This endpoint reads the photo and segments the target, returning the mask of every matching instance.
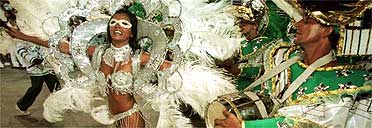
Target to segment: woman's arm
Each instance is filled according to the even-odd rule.
[[[141,58],[140,60],[141,66],[143,66],[147,64],[149,62],[150,58],[150,53],[144,51],[143,50],[141,54]],[[171,67],[172,64],[171,61],[165,60],[160,66],[160,70],[164,70],[170,67]]]
[[[66,42],[68,41],[65,40],[61,42],[58,44],[59,49],[62,53],[69,54],[70,54],[70,49],[69,51],[70,44]],[[93,55],[95,50],[96,46],[88,46],[87,51],[86,51],[89,58],[92,58]]]
[[[140,62],[141,66],[143,66],[147,64],[149,62],[150,58],[150,53],[143,51],[141,53]]]
[[[160,67],[160,70],[164,70],[170,68],[172,65],[171,61],[165,60]]]
[[[41,46],[49,48],[49,44],[47,40],[43,40],[37,37],[24,34],[24,33],[18,30],[14,29],[8,30],[10,29],[5,29],[8,34],[13,38],[16,38],[21,40],[28,41]]]
[[[95,51],[96,47],[95,45],[91,45],[93,46],[88,46],[87,51],[87,53],[90,59],[91,59]]]
[[[11,30],[6,29],[6,31],[11,37],[19,39],[26,41],[28,41],[41,46],[49,48],[49,42],[46,40],[39,39],[38,37],[27,35],[22,32],[18,30],[13,29]],[[58,45],[59,49],[62,53],[69,54],[70,54],[69,45],[68,41],[66,40],[61,40],[59,44]],[[95,48],[95,46],[89,46],[87,49],[87,53],[90,58],[91,58],[94,52]]]

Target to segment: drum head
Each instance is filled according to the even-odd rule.
[[[223,110],[227,108],[224,105],[217,101],[214,101],[212,102],[208,105],[206,116],[205,123],[206,121],[207,128],[214,128],[215,124],[214,120],[217,119],[225,119],[225,116],[223,114]]]

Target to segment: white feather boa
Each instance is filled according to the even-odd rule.
[[[43,115],[46,120],[50,122],[55,122],[62,121],[63,119],[63,114],[67,111],[82,112],[89,113],[92,109],[93,94],[92,93],[89,89],[85,88],[71,87],[66,87],[52,94],[45,100],[43,105],[44,109]]]

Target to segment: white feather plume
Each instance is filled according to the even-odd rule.
[[[188,63],[182,68],[178,70],[182,76],[183,81],[183,85],[181,89],[177,94],[184,102],[190,104],[197,113],[203,117],[205,110],[207,107],[208,103],[218,98],[216,97],[222,95],[229,93],[235,92],[237,91],[234,84],[232,84],[231,80],[227,77],[223,75],[222,71],[218,71],[217,69],[201,65],[196,65],[193,63]]]
[[[223,60],[231,56],[238,50],[240,46],[239,31],[238,27],[234,26],[234,18],[231,13],[227,13],[232,9],[231,5],[223,1],[216,3],[211,3],[207,4],[206,1],[192,0],[180,0],[182,4],[182,10],[181,19],[183,23],[183,33],[181,38],[178,44],[182,49],[184,51],[189,50],[201,58],[205,60],[211,61],[211,57]]]
[[[161,98],[156,101],[162,101],[164,100],[171,101],[165,104],[175,104],[177,107],[181,102],[188,104],[202,117],[204,117],[204,113],[206,110],[208,103],[214,100],[219,96],[237,91],[234,84],[233,85],[229,77],[223,75],[223,71],[219,71],[215,68],[212,68],[204,65],[193,62],[189,62],[184,65],[180,66],[174,74],[167,79],[167,85],[159,84],[159,98]],[[159,102],[157,103],[152,104],[160,106],[164,105],[164,102]],[[163,109],[162,106],[158,108]],[[159,111],[165,111],[164,109]]]
[[[161,99],[161,103],[159,104],[161,109],[159,111],[159,119],[157,123],[157,128],[179,128],[192,127],[191,124],[191,120],[188,118],[184,117],[182,113],[179,111],[178,106],[177,104],[173,103],[169,97],[164,95],[163,95],[159,98]]]
[[[63,119],[63,114],[67,111],[81,112],[90,113],[93,107],[92,104],[93,100],[95,100],[94,95],[94,91],[95,89],[91,86],[87,86],[83,88],[81,87],[74,87],[71,85],[69,85],[56,92],[47,97],[43,104],[44,110],[43,115],[46,120],[50,122],[55,122],[62,121]],[[69,84],[73,84],[75,83],[71,83]]]

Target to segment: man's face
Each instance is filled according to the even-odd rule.
[[[296,27],[297,31],[295,36],[295,40],[294,40],[296,44],[307,44],[309,43],[318,41],[322,36],[322,34],[321,30],[324,29],[324,26],[323,26],[314,19],[306,17],[305,18],[298,22],[293,25]]]
[[[247,21],[242,20],[238,22],[240,23],[239,24],[240,32],[246,36],[246,37],[250,37],[250,35],[257,34],[257,30],[258,24],[251,23]]]

